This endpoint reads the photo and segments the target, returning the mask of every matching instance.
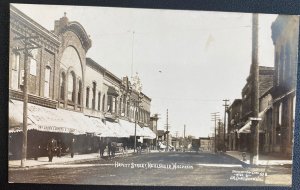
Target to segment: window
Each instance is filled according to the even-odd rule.
[[[283,81],[285,78],[285,58],[284,47],[281,48],[280,56],[280,60],[279,64],[280,70],[280,83],[283,83]]]
[[[14,53],[12,59],[12,76],[11,85],[13,89],[18,89],[19,87],[19,71],[20,55],[18,53]]]
[[[36,49],[34,49],[31,51],[32,57],[29,58],[30,64],[30,75],[36,76],[37,70],[37,62],[38,58],[37,54],[38,56],[38,50]]]
[[[74,72],[72,71],[71,71],[69,76],[68,79],[68,100],[73,101],[71,102],[75,102],[75,97],[76,81],[76,77]]]
[[[278,113],[278,124],[281,125],[282,123],[282,112],[283,106],[282,108],[282,103],[280,103],[279,107],[278,110],[279,108]]]
[[[98,92],[98,109],[100,112],[101,99],[101,92]]]
[[[104,113],[105,109],[105,95],[104,93],[102,100],[102,110]]]
[[[107,111],[111,113],[112,111],[112,96],[108,96],[107,101]]]
[[[44,89],[44,96],[46,97],[50,97],[50,84],[51,72],[51,68],[48,66],[46,66],[45,70],[45,74]]]
[[[93,86],[92,90],[93,94],[92,103],[92,109],[96,110],[95,109],[96,103],[96,82],[93,82]]]
[[[86,108],[89,108],[89,93],[90,89],[88,86],[86,89]]]
[[[78,93],[77,98],[78,100],[77,101],[78,105],[81,105],[81,100],[82,88],[82,84],[81,80],[79,80],[78,87]]]
[[[60,98],[61,100],[65,100],[65,90],[66,80],[65,82],[66,78],[65,73],[63,72],[61,73],[60,82]]]

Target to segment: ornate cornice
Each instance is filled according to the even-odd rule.
[[[74,32],[78,37],[86,53],[91,47],[92,46],[92,42],[82,25],[78,22],[74,21],[70,22],[67,25],[60,29],[59,34],[66,33],[64,32],[70,31]]]
[[[33,41],[54,53],[58,52],[58,47],[59,49],[60,43],[59,38],[53,33],[49,31],[37,23],[22,12],[13,6],[11,4],[10,9],[10,28],[11,32],[18,34],[36,36],[40,37],[36,39],[33,39]]]

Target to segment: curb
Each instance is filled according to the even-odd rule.
[[[95,157],[93,158],[88,158],[77,160],[68,161],[57,163],[53,163],[49,162],[49,164],[47,161],[47,164],[41,164],[32,166],[28,166],[22,167],[21,166],[15,167],[8,167],[9,172],[10,171],[25,170],[37,169],[42,168],[48,168],[45,166],[54,165],[58,165],[71,164],[75,164],[83,162],[93,161],[95,160],[104,159],[99,157]],[[119,154],[115,155],[115,157],[119,157],[123,156],[122,154]],[[127,153],[128,156],[134,155],[134,153]]]

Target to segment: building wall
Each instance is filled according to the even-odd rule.
[[[11,5],[10,8],[10,24],[9,59],[9,78],[10,98],[22,100],[23,98],[23,79],[24,75],[25,51],[20,49],[24,48],[24,45],[18,37],[27,36],[36,37],[31,41],[34,41],[37,48],[32,50],[27,62],[29,67],[28,80],[28,84],[29,102],[52,107],[56,107],[55,101],[57,97],[55,93],[55,85],[56,71],[58,67],[58,62],[57,58],[60,42],[58,37],[41,26],[26,15]],[[47,69],[47,80],[44,76]],[[37,47],[38,44],[41,47]]]
[[[273,127],[272,142],[271,151],[284,153],[291,156],[292,150],[292,144],[294,126],[295,98],[296,80],[296,76],[298,57],[298,47],[299,25],[299,16],[291,16],[279,15],[272,25],[272,37],[275,48],[275,65],[274,88],[272,94],[274,101],[273,108]]]

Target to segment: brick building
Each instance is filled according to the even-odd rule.
[[[235,99],[232,103],[228,108],[227,110],[228,118],[228,127],[227,132],[228,130],[228,150],[238,150],[239,143],[238,142],[238,130],[240,127],[240,120],[242,109],[242,100],[240,99]]]
[[[253,111],[252,113],[253,107],[251,106],[253,106],[252,102],[254,102],[253,97],[253,92],[254,94],[253,87],[253,77],[250,72],[249,78],[248,76],[247,81],[247,82],[243,89],[242,90],[242,103],[241,108],[240,125],[241,127],[238,132],[239,134],[239,149],[245,151],[249,151],[251,147],[251,140],[250,127],[251,123],[249,119],[249,117],[253,117]],[[264,117],[267,107],[261,107],[266,105],[264,104],[260,101],[264,99],[261,98],[264,97],[267,92],[272,88],[273,84],[274,68],[272,67],[259,66],[259,98],[260,96],[259,111],[260,111],[259,116],[260,118]],[[259,122],[260,134],[259,136],[260,140],[260,151],[264,150],[263,149],[265,138],[264,136],[265,134],[263,130],[264,126],[260,123]]]
[[[136,77],[132,84],[127,77],[120,79],[90,58],[86,58],[86,53],[92,46],[92,42],[82,25],[75,21],[69,21],[65,13],[63,17],[55,21],[54,30],[50,31],[44,28],[19,10],[11,5],[10,12],[9,87],[10,100],[9,109],[10,152],[14,152],[18,158],[20,153],[22,140],[23,94],[24,61],[23,42],[15,37],[26,36],[35,36],[32,42],[40,47],[32,50],[28,61],[30,69],[28,81],[29,102],[28,107],[28,156],[32,156],[31,151],[39,146],[46,147],[48,138],[53,137],[62,141],[66,149],[71,138],[76,138],[78,152],[96,151],[99,138],[111,138],[117,141],[127,138],[127,142],[133,139],[135,128],[134,122],[137,121],[137,136],[152,139],[156,136],[149,128],[150,122],[150,115],[151,99],[141,91],[140,81]]]
[[[275,49],[275,64],[274,86],[271,92],[273,100],[272,133],[270,136],[270,151],[275,152],[279,152],[291,156],[293,140],[293,134],[295,115],[295,97],[298,56],[298,47],[299,25],[299,16],[289,16],[279,15],[272,25],[272,38]]]

